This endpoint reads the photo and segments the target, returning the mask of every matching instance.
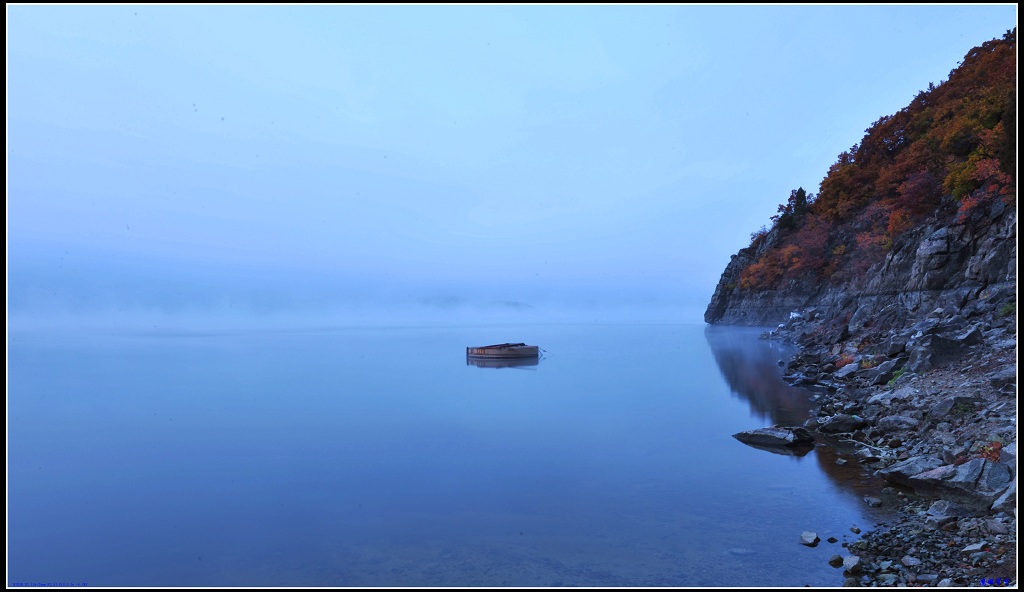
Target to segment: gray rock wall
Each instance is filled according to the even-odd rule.
[[[712,324],[771,326],[788,321],[791,312],[813,310],[820,319],[835,319],[848,316],[851,334],[874,325],[877,329],[909,326],[939,308],[969,316],[977,309],[1016,300],[1016,208],[997,202],[965,220],[950,220],[919,226],[898,239],[885,260],[873,266],[860,286],[827,283],[795,282],[780,290],[762,291],[743,290],[738,287],[740,273],[777,239],[772,233],[758,251],[748,248],[734,255],[720,279],[705,315],[705,321]]]

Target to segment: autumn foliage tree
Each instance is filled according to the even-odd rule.
[[[788,283],[834,277],[836,281],[858,279],[900,241],[904,234],[933,216],[947,216],[962,222],[998,199],[1015,208],[1016,140],[1016,28],[971,50],[946,81],[920,92],[905,109],[874,121],[858,144],[841,153],[822,181],[817,196],[796,188],[772,219],[772,227],[751,235],[759,247],[770,233],[775,237],[770,246],[761,250],[761,255],[740,274],[741,289],[778,289]]]

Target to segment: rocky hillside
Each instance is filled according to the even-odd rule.
[[[773,326],[800,314],[843,326],[852,334],[869,327],[875,332],[908,327],[938,308],[972,320],[1016,305],[1016,146],[1015,139],[1016,39],[1014,30],[971,51],[946,82],[921,92],[907,108],[872,125],[860,143],[842,154],[823,181],[818,196],[796,189],[768,227],[752,235],[752,244],[732,257],[720,280],[705,314],[706,323]]]

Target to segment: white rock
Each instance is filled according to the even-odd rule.
[[[804,531],[801,536],[800,543],[809,546],[815,546],[820,540],[816,533],[809,531]]]

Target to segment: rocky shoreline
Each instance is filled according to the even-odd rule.
[[[864,535],[860,540],[844,544],[844,554],[833,557],[829,563],[844,572],[846,586],[1017,586],[1016,452],[1016,321],[1015,300],[965,318],[962,310],[948,313],[939,308],[909,328],[872,329],[870,321],[851,335],[849,321],[812,309],[794,312],[788,321],[762,337],[796,342],[801,351],[784,365],[787,382],[814,390],[815,414],[802,427],[816,433],[819,441],[851,451],[865,469],[884,479],[888,485],[870,503],[896,504],[899,518]]]
[[[986,151],[980,138],[969,150],[950,143],[949,122],[957,118],[989,130],[996,120],[1008,130],[1015,124],[1016,34],[1016,29],[972,51],[943,84],[923,93],[897,114],[881,119],[830,169],[814,201],[796,189],[767,228],[751,235],[751,243],[731,256],[703,317],[708,324],[778,326],[767,337],[795,341],[801,352],[784,365],[789,382],[816,390],[817,412],[803,427],[815,435],[815,441],[853,452],[838,460],[858,464],[879,477],[901,507],[900,519],[851,543],[831,564],[846,571],[848,585],[1016,586],[1016,342],[1017,258],[1016,135],[1006,135],[1000,152]],[[953,186],[980,157],[1001,172],[986,177],[984,190]],[[1004,111],[991,110],[987,124],[978,119],[978,93],[989,93]],[[871,499],[891,508],[889,499],[880,492]],[[923,199],[911,207],[909,196]],[[935,117],[940,108],[948,119]]]

